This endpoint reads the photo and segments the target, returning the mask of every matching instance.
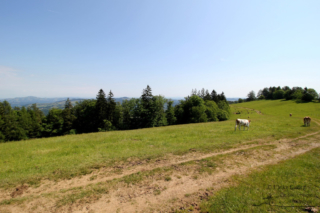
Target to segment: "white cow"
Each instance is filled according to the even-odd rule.
[[[240,127],[243,126],[244,126],[244,131],[246,126],[248,131],[251,120],[243,119],[236,119],[235,125],[236,123],[235,128],[235,132],[238,124],[239,125],[239,129],[240,131]]]

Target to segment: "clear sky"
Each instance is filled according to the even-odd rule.
[[[101,87],[106,93],[111,89],[116,97],[139,97],[146,86],[150,85],[154,95],[163,95],[167,97],[185,97],[195,88],[215,89],[219,93],[224,92],[227,97],[245,97],[251,89],[257,93],[259,89],[271,86],[307,86],[320,92],[320,0],[314,0],[241,0],[227,1],[216,0],[200,1],[192,0],[95,0],[91,1],[77,0],[1,0],[0,5],[0,98],[9,98],[30,96],[45,97],[95,97]]]

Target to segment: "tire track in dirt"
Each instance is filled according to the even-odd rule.
[[[187,210],[190,206],[196,207],[191,212],[200,212],[199,204],[203,198],[212,194],[212,191],[207,193],[206,189],[213,188],[213,192],[217,192],[221,189],[230,185],[230,178],[234,175],[244,175],[255,169],[262,166],[276,164],[280,162],[294,157],[307,152],[315,148],[320,147],[320,144],[314,144],[308,148],[300,149],[285,155],[279,155],[273,158],[267,159],[263,159],[266,161],[257,161],[249,160],[241,163],[246,163],[247,165],[229,169],[215,173],[216,174],[203,177],[196,180],[187,176],[181,179],[174,179],[167,187],[167,189],[157,196],[144,195],[139,197],[133,202],[127,201],[128,202],[123,202],[115,200],[106,207],[105,202],[108,198],[107,196],[90,206],[90,208],[95,210],[95,212],[124,212],[128,213],[133,212],[173,212],[178,209],[183,209]],[[80,207],[76,212],[86,212]],[[185,196],[187,195],[194,196],[189,198]],[[138,189],[133,189],[130,191],[135,191]],[[110,196],[117,196],[115,194]]]

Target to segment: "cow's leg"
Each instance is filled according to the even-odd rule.
[[[236,123],[235,127],[235,131],[236,131],[237,125]]]

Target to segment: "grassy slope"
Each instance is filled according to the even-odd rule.
[[[148,159],[163,156],[168,153],[181,154],[188,152],[192,147],[199,151],[206,152],[229,148],[240,144],[246,141],[269,137],[273,137],[276,139],[284,137],[293,137],[315,131],[318,128],[313,122],[310,128],[302,127],[302,117],[306,115],[317,117],[316,113],[320,111],[320,104],[316,103],[298,104],[291,101],[257,101],[255,102],[232,105],[234,111],[239,109],[244,112],[239,115],[233,114],[231,120],[223,122],[216,122],[197,124],[180,125],[136,130],[86,134],[32,140],[0,144],[0,187],[4,187],[23,182],[33,183],[42,178],[70,178],[77,175],[89,173],[92,168],[97,168],[101,166],[108,166],[117,161],[125,160],[131,157],[142,159]],[[249,131],[234,131],[234,118],[247,118],[249,115],[252,123]],[[246,114],[248,111],[237,107],[247,107],[261,110],[264,115],[261,115],[249,110],[250,114]],[[294,113],[292,119],[287,115],[290,113]]]
[[[268,166],[263,169],[263,171],[258,171],[251,173],[248,177],[240,176],[234,177],[234,182],[237,186],[224,189],[218,192],[216,196],[212,197],[207,201],[202,203],[201,208],[202,212],[288,212],[304,212],[305,207],[315,207],[320,206],[320,149],[318,148],[295,158],[283,162],[277,165]]]
[[[216,195],[211,197],[208,201],[202,203],[202,212],[282,212],[305,212],[304,208],[310,206],[320,206],[320,196],[320,149],[316,149],[290,160],[285,161],[277,165],[267,166],[261,171],[254,172],[248,176],[235,176],[233,181],[235,186],[221,190]],[[283,117],[288,117],[291,112],[295,121],[297,118],[302,126],[302,117],[307,116],[318,119],[320,118],[319,103],[296,103],[292,101],[256,101],[234,105],[234,111],[242,110],[242,112],[247,112],[243,107],[258,109],[264,114],[274,118],[275,120],[286,119]]]

